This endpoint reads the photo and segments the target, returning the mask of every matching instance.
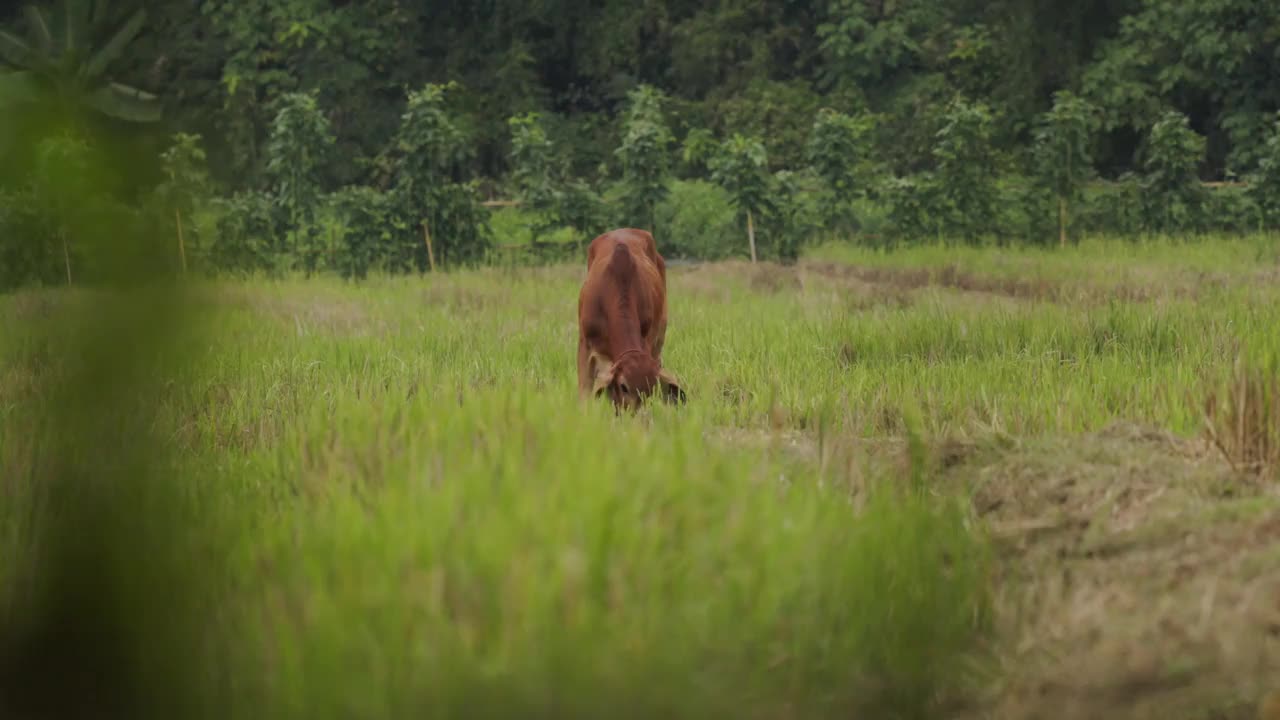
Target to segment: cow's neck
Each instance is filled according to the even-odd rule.
[[[609,303],[606,308],[606,317],[609,329],[610,357],[616,361],[622,354],[634,351],[645,353],[646,349],[640,329],[640,322],[635,309],[636,307],[635,299],[628,293],[622,295],[617,303]]]
[[[611,278],[616,295],[603,304],[609,335],[609,352],[615,360],[622,354],[632,351],[645,351],[641,329],[639,312],[642,307],[639,295],[641,291],[640,270],[635,258],[627,247],[621,244],[614,247],[605,269],[606,274]]]

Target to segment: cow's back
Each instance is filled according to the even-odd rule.
[[[586,319],[583,314],[593,314],[600,301],[627,286],[639,291],[638,305],[635,309],[642,316],[637,318],[641,325],[657,333],[657,337],[645,338],[661,347],[662,338],[665,334],[666,316],[665,266],[652,235],[644,230],[625,228],[607,232],[595,238],[589,245],[587,254],[588,276],[579,299],[580,322]],[[625,271],[628,275],[624,278],[617,277],[618,268],[614,267],[613,257],[619,246],[625,247],[631,261]]]
[[[649,232],[640,229],[624,228],[607,232],[596,237],[589,245],[587,255],[587,264],[589,271],[598,259],[606,259],[611,256],[615,246],[619,244],[627,245],[637,260],[646,259],[657,269],[665,286],[665,263],[657,250],[655,240]]]

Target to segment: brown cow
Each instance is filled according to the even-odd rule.
[[[607,392],[616,409],[637,409],[645,398],[661,387],[663,399],[669,402],[685,402],[686,396],[675,377],[660,365],[667,323],[665,264],[650,232],[634,229],[619,229],[600,235],[591,242],[587,255],[587,276],[580,292],[578,313],[579,325],[578,372],[580,397],[584,399]]]

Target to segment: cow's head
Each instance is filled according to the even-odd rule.
[[[607,393],[615,408],[636,411],[648,397],[658,393],[663,400],[670,403],[683,403],[687,401],[687,397],[678,380],[668,371],[662,368],[649,354],[639,351],[628,351],[611,363],[601,363],[597,367],[593,390],[596,397]]]

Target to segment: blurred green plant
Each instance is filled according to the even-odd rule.
[[[56,12],[33,3],[24,7],[22,27],[0,29],[0,162],[26,167],[25,153],[32,138],[48,131],[51,125],[60,124],[78,134],[87,134],[104,119],[147,124],[160,120],[162,105],[155,95],[113,80],[113,71],[145,26],[147,12],[140,8],[123,17],[113,12],[113,6],[105,0],[62,0]]]

